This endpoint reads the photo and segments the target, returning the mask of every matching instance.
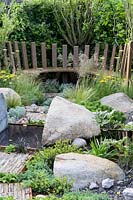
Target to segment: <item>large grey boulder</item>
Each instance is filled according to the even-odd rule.
[[[133,100],[129,98],[126,94],[122,93],[115,93],[113,94],[112,94],[108,96],[103,97],[100,101],[102,104],[109,106],[118,111],[120,111],[124,113],[131,113],[129,112],[133,111]]]
[[[115,163],[109,160],[98,157],[91,155],[82,154],[74,153],[67,153],[65,154],[61,154],[56,156],[54,163],[54,175],[57,177],[67,177],[69,181],[70,179],[74,181],[73,187],[74,191],[76,189],[82,189],[88,186],[92,182],[100,184],[104,179],[108,178],[116,180],[122,180],[126,177],[122,169]]]
[[[4,96],[2,96],[4,95],[0,93],[0,133],[7,128],[8,124],[7,113],[7,108]]]
[[[21,98],[18,93],[16,93],[13,89],[9,88],[0,88],[0,93],[2,93],[3,94],[5,99],[8,105],[8,101],[9,103],[14,102],[16,103],[16,107],[17,106],[21,105]]]
[[[74,140],[75,138],[79,138],[79,137],[87,139],[100,134],[100,127],[96,121],[94,113],[93,113],[86,109],[84,107],[71,102],[61,97],[55,97],[52,102],[51,104],[47,115],[45,124],[42,137],[42,141],[44,145],[54,144],[57,140],[62,140],[69,139]]]

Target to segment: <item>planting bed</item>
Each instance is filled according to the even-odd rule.
[[[0,134],[0,146],[6,146],[10,144],[18,145],[29,148],[38,148],[42,147],[41,140],[42,140],[42,136],[43,126],[27,125],[20,125],[14,124],[16,125],[11,124],[13,125],[9,125],[7,129]]]

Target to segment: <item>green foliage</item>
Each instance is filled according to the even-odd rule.
[[[96,156],[103,157],[101,158],[106,158],[114,161],[118,163],[121,167],[125,167],[132,168],[133,164],[133,145],[131,141],[126,137],[123,138],[119,140],[111,139],[104,139],[100,138],[100,140],[95,138],[93,139],[92,140],[90,144],[91,148],[92,149],[88,152]]]
[[[15,78],[15,74],[11,74],[9,70],[1,70],[0,73],[0,87],[10,87],[13,83]]]
[[[10,122],[10,119],[15,120],[15,121],[20,119],[21,118],[25,116],[26,112],[26,111],[25,107],[19,106],[18,106],[14,108],[10,108],[8,112],[8,117]]]
[[[65,97],[74,102],[75,103],[79,104],[83,104],[83,105],[90,100],[95,96],[95,92],[94,89],[93,89],[89,86],[88,81],[83,79],[83,81],[79,83],[77,83],[76,87],[66,89],[63,94],[64,96]]]
[[[26,0],[22,2],[24,3],[18,4],[14,4],[14,5],[11,11],[11,16],[15,25],[12,33],[10,36],[11,39],[16,41],[20,41],[25,40],[23,41],[33,42],[33,38],[35,42],[44,42],[44,41],[49,45],[57,41],[56,39],[59,32],[57,31],[57,27],[53,13],[53,1],[51,0],[34,0],[30,1]]]
[[[108,43],[111,44],[115,43],[116,44],[120,44],[125,42],[127,33],[126,32],[126,27],[125,14],[123,2],[120,0],[94,0],[92,4],[92,7],[94,19],[94,37],[96,42]]]
[[[91,148],[92,149],[88,152],[91,154],[99,157],[110,159],[112,160],[117,157],[118,151],[115,149],[111,149],[112,145],[111,143],[105,143],[106,139],[102,140],[102,139],[101,137],[100,142],[98,139],[94,138],[95,139],[92,139],[90,144]]]
[[[13,19],[10,19],[8,15],[7,13],[6,15],[5,8],[4,4],[0,2],[0,68],[1,66],[2,50],[3,50],[4,44],[6,40],[7,40],[9,35],[13,29],[14,27],[12,20]]]
[[[44,122],[45,124],[44,120],[35,120],[29,119],[28,121],[28,125],[35,125],[40,126],[44,126]]]
[[[11,145],[6,146],[5,150],[4,151],[4,152],[9,153],[17,151],[16,150],[16,149],[15,145],[9,144]]]
[[[125,9],[127,22],[128,26],[128,38],[129,40],[133,40],[133,1],[131,0],[123,0]]]
[[[96,113],[96,119],[102,129],[116,129],[120,128],[125,121],[126,119],[124,113],[117,111],[113,110],[110,112],[109,112],[105,110],[106,111],[100,111]]]
[[[89,0],[79,1],[81,0],[72,0],[74,1],[68,0],[67,1],[61,0],[55,0],[54,13],[59,30],[62,36],[69,45],[73,47],[75,45],[81,45],[90,43],[90,40],[91,42],[93,32],[87,30],[93,30],[93,22],[91,8],[91,1]]]
[[[27,186],[31,186],[35,192],[42,192],[46,194],[53,193],[58,194],[62,194],[65,192],[69,191],[72,185],[72,183],[71,182],[67,182],[67,179],[65,178],[62,179],[54,177],[52,172],[53,164],[55,157],[58,154],[70,152],[81,152],[81,150],[78,150],[76,146],[71,146],[68,141],[64,141],[64,142],[59,141],[52,147],[44,148],[44,150],[43,151],[39,151],[33,158],[32,160],[27,163],[27,171],[23,174],[20,175],[19,180],[19,181],[23,181],[23,184]]]
[[[110,200],[106,195],[102,194],[98,195],[100,194],[96,194],[91,192],[73,192],[65,194],[63,196],[59,198],[55,196],[51,196],[44,198],[47,200],[59,200],[57,199],[64,200]],[[36,198],[33,200],[43,200],[43,198]]]
[[[45,162],[52,171],[53,167],[54,160],[56,156],[56,155],[64,153],[73,152],[81,153],[82,151],[82,150],[77,148],[77,146],[72,146],[70,145],[70,141],[66,140],[67,141],[58,141],[51,147],[44,148],[44,150],[39,152],[39,154],[45,161]]]
[[[3,183],[12,183],[10,182],[14,183],[17,182],[18,178],[17,175],[8,173],[9,174],[4,173],[0,173],[0,182]]]
[[[0,200],[15,200],[14,197],[10,196],[6,197],[0,197]]]
[[[112,111],[112,108],[108,107],[110,106],[103,105],[99,102],[101,101],[94,101],[92,102],[89,101],[85,102],[84,106],[89,110],[92,112],[94,112],[98,111],[96,112],[101,111],[110,111],[108,112]]]
[[[44,89],[46,93],[58,93],[59,91],[59,86],[60,88],[59,83],[56,79],[51,80],[49,79],[48,78],[44,84]]]
[[[31,75],[20,73],[22,74],[18,75],[14,82],[14,83],[11,87],[20,95],[22,102],[23,105],[29,105],[33,103],[37,103],[38,104],[43,102],[44,94],[43,95],[43,90],[41,81],[37,80],[36,79],[33,75]]]

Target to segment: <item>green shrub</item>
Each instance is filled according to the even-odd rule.
[[[9,144],[11,145],[6,146],[5,150],[4,151],[4,152],[9,153],[17,151],[16,150],[16,149],[15,145]]]
[[[11,39],[17,41],[21,41],[23,40],[29,42],[33,42],[33,38],[35,42],[42,42],[46,41],[47,45],[51,45],[51,43],[57,42],[57,37],[59,38],[61,37],[57,35],[59,34],[60,35],[58,31],[56,21],[55,23],[55,18],[53,14],[53,1],[51,0],[34,0],[30,1],[26,0],[22,2],[24,3],[18,4],[14,4],[14,5],[11,12],[11,16],[13,19],[15,26],[11,35],[10,36]]]
[[[119,0],[94,0],[92,3],[92,7],[94,19],[94,38],[96,42],[99,42],[111,44],[115,43],[116,44],[121,44],[125,43],[126,37],[127,37],[126,26],[125,13],[123,1]]]
[[[117,111],[113,110],[110,112],[109,112],[105,110],[106,111],[100,111],[96,113],[96,119],[102,129],[117,129],[121,128],[123,123],[124,123],[126,119],[124,113]]]
[[[82,152],[75,146],[71,146],[69,141],[59,141],[52,147],[44,148],[44,150],[42,151],[40,151],[34,155],[33,159],[28,162],[27,163],[27,171],[19,176],[19,180],[20,182],[23,181],[23,184],[27,186],[31,186],[34,192],[43,193],[47,194],[51,193],[58,194],[64,194],[62,193],[67,192],[71,189],[72,185],[72,182],[68,182],[66,178],[55,178],[52,171],[53,167],[54,160],[56,155],[63,153],[72,152]]]

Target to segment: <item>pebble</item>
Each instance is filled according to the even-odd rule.
[[[92,182],[89,187],[90,190],[96,189],[100,187],[96,184],[97,183]]]
[[[114,179],[106,178],[108,179],[104,179],[102,182],[102,187],[106,189],[107,189],[111,188],[114,184]]]
[[[73,142],[72,141],[72,145],[75,145],[79,148],[87,146],[87,143],[85,139],[79,138],[75,138]]]
[[[125,200],[133,200],[133,188],[126,188],[123,192],[123,193]]]

